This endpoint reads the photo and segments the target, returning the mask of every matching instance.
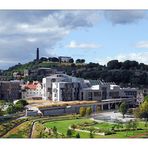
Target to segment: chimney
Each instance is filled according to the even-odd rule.
[[[39,48],[37,48],[36,56],[36,60],[39,61]]]

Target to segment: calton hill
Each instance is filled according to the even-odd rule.
[[[16,102],[6,102],[2,100],[0,102],[0,138],[148,138],[148,96],[145,96],[143,101],[135,108],[130,108],[126,102],[122,102],[117,108],[118,109],[105,112],[101,111],[98,107],[95,112],[89,107],[80,107],[79,113],[75,114],[64,115],[54,116],[43,116],[41,113],[37,116],[25,116],[26,105],[31,104],[28,100],[20,100]],[[18,64],[12,67],[7,70],[1,72],[1,75],[9,78],[14,80],[13,75],[16,71],[19,76],[18,79],[23,79],[26,81],[40,80],[45,76],[41,74],[34,76],[24,76],[24,70],[35,70],[42,67],[55,69],[77,77],[94,80],[101,80],[107,82],[114,82],[122,86],[132,86],[142,88],[146,88],[148,85],[148,65],[134,61],[128,61],[120,62],[117,60],[108,61],[107,65],[101,65],[97,63],[85,63],[85,59],[77,59],[75,62],[72,58],[69,62],[62,62],[58,60],[55,56],[54,58],[43,58],[24,64]],[[7,109],[3,110],[7,104]],[[58,104],[56,103],[56,107],[59,107]],[[39,101],[44,101],[42,100],[36,100]],[[68,105],[67,108],[71,106]]]
[[[41,67],[48,68],[56,69],[56,70],[65,72],[66,74],[87,79],[96,80],[102,80],[106,82],[114,82],[122,87],[125,87],[130,86],[128,87],[146,88],[148,85],[148,65],[147,65],[143,63],[138,63],[137,61],[133,61],[127,60],[123,62],[119,62],[118,60],[113,60],[109,61],[106,65],[101,65],[98,63],[89,62],[91,63],[85,63],[85,59],[78,59],[74,61],[73,59],[69,60],[69,62],[61,62],[58,58],[54,57],[51,57],[47,58],[43,57],[38,60],[39,61],[36,60],[23,64],[20,63],[16,65],[9,68],[9,69],[2,72],[1,73],[2,76],[8,76],[6,77],[13,80],[12,76],[14,72],[18,72],[19,74],[23,76],[24,72],[24,70],[34,70]],[[41,75],[38,75],[22,77],[25,81],[29,80],[30,81],[36,80],[41,81],[44,76],[44,74],[39,74]]]

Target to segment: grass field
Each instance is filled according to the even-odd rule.
[[[29,121],[25,122],[13,129],[8,132],[4,137],[5,138],[28,138],[29,137],[29,133],[31,128],[31,125],[32,121]]]
[[[45,126],[49,128],[53,128],[55,125],[57,128],[58,132],[63,133],[65,135],[66,135],[67,129],[73,124],[80,124],[86,122],[92,122],[92,120],[88,119],[76,119],[74,120],[70,120],[56,121],[48,122],[44,124]],[[103,128],[103,129],[107,128],[111,128],[112,126],[111,124],[107,123],[99,123],[95,125],[92,126],[94,127]],[[82,138],[89,138],[90,134],[91,133],[79,132],[81,137]],[[100,138],[103,136],[95,135],[94,134],[94,138]],[[72,137],[76,137],[75,136],[78,132],[74,131],[73,135],[75,135]]]
[[[97,123],[88,118],[81,118],[77,116],[67,115],[68,116],[42,118],[33,118],[33,119],[29,121],[25,121],[19,125],[12,129],[5,135],[2,137],[7,138],[29,138],[30,133],[33,121],[35,121],[35,125],[34,123],[32,134],[31,133],[32,138],[65,138],[67,137],[67,131],[69,127],[74,124],[78,126],[76,127],[82,127],[83,130],[87,130],[85,131],[87,132],[83,131],[72,130],[72,138],[76,138],[76,134],[79,133],[81,138],[90,138],[90,135],[89,128],[98,128],[98,129],[110,131],[116,124],[105,122]],[[115,128],[115,132],[114,134],[112,133],[109,135],[102,136],[97,134],[93,133],[94,138],[141,138],[139,137],[144,138],[148,137],[148,129],[145,125],[145,122],[143,121],[139,121],[137,127],[140,130],[133,130],[131,129],[126,131],[122,131],[126,128],[125,125],[126,124],[123,124],[123,128],[119,129]],[[52,132],[52,128],[55,126],[56,127],[58,132],[58,136],[56,137],[55,136],[54,134],[50,134],[50,129]],[[3,131],[5,123],[4,125],[0,125],[0,129]],[[89,125],[84,125],[87,123]],[[140,129],[141,127],[141,131]]]
[[[78,124],[86,122],[90,122],[92,120],[88,119],[76,119],[74,120],[70,120],[56,121],[46,122],[45,125],[44,123],[45,127],[52,128],[55,126],[57,127],[58,132],[63,133],[65,136],[68,128],[69,127],[73,124]],[[143,133],[148,132],[148,130],[144,127],[145,123],[143,122],[139,122],[138,124],[138,128],[144,128],[141,130],[135,130],[123,131],[119,131],[114,134],[108,135],[103,136],[97,135],[94,134],[94,138],[128,138],[133,137],[139,134]],[[111,129],[113,126],[113,124],[108,123],[104,122],[102,123],[98,123],[92,126],[92,127],[96,127],[102,129]],[[90,134],[88,133],[83,132],[79,132],[82,139],[83,138],[89,138]],[[74,136],[72,137],[76,137],[75,136],[77,132],[75,130],[73,134]]]

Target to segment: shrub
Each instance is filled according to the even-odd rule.
[[[16,102],[16,106],[18,104],[22,104],[20,105],[24,106],[28,105],[28,102],[25,100],[20,100]]]
[[[90,138],[94,138],[93,132],[91,130],[90,133]]]
[[[23,111],[24,107],[22,104],[15,104],[14,106],[17,112],[18,111]]]
[[[126,102],[122,102],[120,105],[119,110],[122,114],[124,119],[124,115],[127,113],[128,107]]]
[[[54,129],[52,129],[54,134],[58,133],[57,132],[57,129],[55,125],[53,128]]]
[[[74,131],[75,130],[77,126],[74,124],[72,124],[71,127]]]
[[[9,114],[15,113],[16,111],[16,109],[14,105],[10,105],[7,109],[6,113],[7,112]]]
[[[79,114],[80,112],[80,116],[82,116],[82,117],[86,115],[86,108],[82,107],[80,107]]]
[[[69,128],[67,131],[67,137],[70,138],[72,137],[72,132]]]
[[[76,138],[80,138],[80,134],[78,132],[76,135]]]
[[[92,112],[92,108],[91,107],[87,107],[89,108],[86,108],[86,115],[89,116],[90,116]]]
[[[131,114],[133,114],[133,109],[131,107],[129,110],[128,108],[128,113]]]
[[[3,116],[4,113],[0,107],[0,116]]]

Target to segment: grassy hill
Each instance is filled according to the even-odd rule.
[[[75,75],[76,77],[80,77],[82,78],[96,80],[98,79],[103,80],[109,82],[114,82],[123,86],[145,87],[147,87],[148,85],[148,65],[147,65],[143,63],[139,63],[135,61],[129,61],[129,60],[122,62],[118,62],[118,60],[113,60],[108,62],[107,66],[103,65],[101,65],[98,63],[90,63],[86,64],[76,63],[64,63],[47,61],[43,61],[39,60],[41,61],[32,61],[28,63],[24,64],[18,64],[9,68],[8,70],[4,71],[3,75],[8,76],[12,76],[13,72],[18,72],[23,75],[25,69],[32,70],[42,67],[58,69],[56,70],[63,71],[69,75]],[[31,79],[33,80],[40,80],[43,78],[36,76]]]

